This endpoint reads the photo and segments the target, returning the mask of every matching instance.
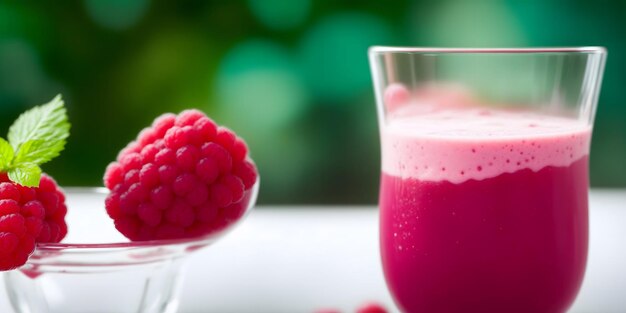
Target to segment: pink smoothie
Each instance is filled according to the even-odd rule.
[[[382,129],[382,172],[380,197],[381,252],[387,283],[399,307],[405,312],[524,312],[565,312],[575,298],[583,278],[586,262],[588,239],[587,193],[588,187],[588,157],[591,129],[584,123],[568,119],[529,113],[471,109],[456,109],[447,111],[425,112],[396,116]]]

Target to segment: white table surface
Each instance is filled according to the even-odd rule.
[[[397,312],[386,289],[379,261],[377,231],[377,213],[374,206],[347,207],[314,207],[310,206],[280,207],[258,207],[238,228],[214,245],[198,251],[188,259],[182,293],[180,312],[222,312],[286,313],[311,312],[321,308],[335,308],[347,313],[353,312],[355,307],[368,300],[376,301],[387,306],[390,312]],[[593,190],[590,199],[590,256],[585,280],[577,301],[570,312],[597,312],[601,313],[626,312],[626,190]],[[4,284],[0,284],[0,312],[12,312],[4,288]]]

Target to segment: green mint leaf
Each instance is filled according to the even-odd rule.
[[[40,180],[42,171],[38,165],[31,163],[22,163],[17,166],[10,168],[8,172],[8,176],[10,180],[23,186],[28,187],[38,187]]]
[[[22,114],[18,118],[9,129],[8,139],[15,152],[15,158],[11,164],[11,168],[21,168],[23,164],[30,163],[37,165],[44,163],[59,155],[60,151],[64,148],[69,133],[70,125],[68,121],[66,109],[60,95],[57,95],[53,100],[46,104],[31,109]],[[23,168],[30,168],[29,165]]]
[[[4,172],[8,168],[12,161],[14,156],[14,152],[12,147],[11,146],[7,141],[2,138],[0,138],[0,171]]]
[[[65,141],[29,140],[22,144],[13,162],[13,164],[29,163],[42,164],[58,156],[65,146]]]

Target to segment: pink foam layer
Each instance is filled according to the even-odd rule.
[[[458,183],[471,179],[480,180],[528,168],[537,171],[547,166],[567,166],[589,153],[591,134],[591,127],[583,122],[571,119],[530,113],[475,109],[456,109],[431,112],[423,112],[406,116],[394,116],[382,130],[382,165],[384,173],[405,178],[413,178],[425,181],[447,181]]]

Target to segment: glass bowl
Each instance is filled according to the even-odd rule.
[[[107,192],[105,188],[66,188],[68,212],[66,220],[69,226],[69,233],[62,243],[39,244],[27,263],[19,269],[5,273],[5,283],[10,303],[16,311],[21,313],[74,312],[87,313],[94,312],[175,312],[178,307],[178,296],[181,279],[181,267],[186,257],[195,251],[214,243],[243,219],[255,204],[259,186],[258,179],[253,188],[248,191],[244,199],[248,199],[248,204],[240,217],[220,230],[206,236],[187,239],[130,242],[115,229],[104,208],[104,202]]]

